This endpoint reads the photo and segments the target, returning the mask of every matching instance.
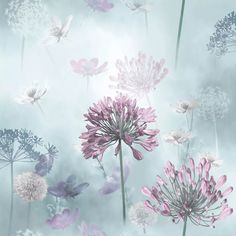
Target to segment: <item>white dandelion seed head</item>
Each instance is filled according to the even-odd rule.
[[[217,87],[210,87],[210,86],[200,90],[197,96],[197,100],[199,101],[199,106],[197,110],[197,112],[198,116],[203,118],[205,120],[209,120],[213,121],[224,118],[224,115],[228,112],[230,103],[230,100],[228,96],[221,88]]]
[[[20,230],[16,232],[16,236],[41,236],[43,235],[37,232],[34,232],[28,229],[27,229],[24,231]]]
[[[149,225],[153,225],[157,220],[157,214],[153,211],[144,206],[144,204],[143,202],[139,202],[131,206],[128,213],[130,221],[134,224],[138,226],[143,228]]]
[[[49,21],[49,17],[46,5],[41,1],[43,0],[13,0],[9,2],[8,7],[5,11],[6,17],[7,15],[7,20],[8,24],[12,29],[15,32],[21,33],[24,36],[33,36],[37,35],[45,29],[45,27],[48,23]]]
[[[48,188],[46,180],[42,177],[32,172],[26,172],[17,176],[16,177],[14,183],[15,190],[17,195],[24,200],[29,202],[34,201],[42,200],[46,197],[47,193],[47,188]]]

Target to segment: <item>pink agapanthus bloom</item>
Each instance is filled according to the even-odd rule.
[[[101,230],[98,226],[91,224],[89,224],[89,225],[84,222],[83,221],[79,227],[80,233],[81,231],[82,236],[107,236],[107,234]]]
[[[53,219],[49,219],[45,222],[53,229],[55,229],[59,230],[64,229],[73,224],[76,222],[80,215],[79,213],[79,209],[75,209],[75,211],[73,212],[69,209],[64,209],[62,213],[54,215],[52,218]]]
[[[107,97],[90,107],[87,114],[84,115],[88,123],[86,127],[88,131],[81,134],[80,138],[85,140],[82,144],[82,150],[86,159],[91,158],[102,158],[103,155],[106,149],[113,145],[117,144],[115,151],[115,156],[119,153],[122,141],[131,148],[134,157],[138,160],[144,159],[142,153],[133,146],[135,145],[139,145],[148,151],[152,151],[158,144],[156,137],[160,130],[155,129],[148,129],[148,123],[155,122],[155,111],[151,107],[147,108],[139,108],[136,104],[136,100],[131,99],[126,95],[120,94],[114,99]]]
[[[112,85],[113,88],[120,90],[124,90],[130,93],[136,97],[142,97],[150,92],[155,89],[157,85],[160,81],[166,77],[168,70],[164,65],[166,60],[162,59],[160,61],[156,61],[151,57],[147,58],[146,54],[140,52],[137,58],[133,58],[129,60],[126,56],[124,60],[125,61],[117,60],[116,65],[118,72],[117,76],[110,76],[110,79],[116,83],[116,85]]]
[[[94,11],[98,10],[96,11],[106,12],[110,10],[114,7],[113,3],[112,3],[107,0],[85,0],[85,1],[91,9],[92,8]]]
[[[222,175],[216,182],[214,177],[210,175],[211,163],[204,158],[200,160],[200,162],[196,167],[193,159],[189,159],[189,166],[183,165],[178,171],[171,162],[168,162],[164,170],[167,179],[162,178],[157,174],[156,183],[152,188],[144,187],[142,189],[143,194],[149,197],[151,201],[147,200],[145,203],[146,207],[161,215],[171,217],[174,223],[178,223],[179,221],[183,220],[185,224],[184,231],[184,236],[186,231],[186,224],[188,219],[193,223],[198,226],[214,227],[214,223],[225,218],[233,213],[233,209],[228,206],[227,201],[227,196],[233,191],[233,187],[222,188],[227,179],[227,175]]]
[[[81,74],[82,76],[89,77],[99,74],[105,71],[106,68],[108,63],[106,62],[105,61],[102,65],[98,66],[99,62],[98,58],[93,58],[89,60],[85,59],[80,59],[77,61],[73,60],[72,59],[70,63],[75,73]]]

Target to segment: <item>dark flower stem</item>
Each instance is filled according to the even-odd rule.
[[[31,228],[30,227],[31,211],[31,202],[28,203],[27,216],[27,229]]]
[[[25,36],[22,36],[22,40],[21,51],[21,70],[23,71],[24,62],[24,58],[25,44]]]
[[[185,218],[184,221],[184,226],[182,236],[186,236],[187,222],[187,218]]]
[[[11,236],[12,230],[12,226],[13,210],[13,206],[14,208],[13,201],[13,162],[11,162],[11,197],[10,210],[9,221],[8,232],[8,236]]]
[[[125,197],[125,193],[124,180],[123,161],[122,150],[121,139],[119,139],[119,144],[120,148],[119,155],[120,163],[120,167],[121,183],[121,187],[122,197],[122,201],[123,217],[123,221],[125,225],[126,221],[126,212]]]
[[[178,61],[179,53],[179,49],[181,36],[182,28],[183,20],[184,12],[185,4],[185,0],[182,0],[181,12],[179,21],[179,25],[177,39],[176,49],[175,64],[175,69],[177,69]]]

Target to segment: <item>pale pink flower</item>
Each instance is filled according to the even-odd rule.
[[[202,158],[206,158],[206,160],[208,160],[211,164],[211,165],[215,167],[219,167],[222,166],[223,162],[223,160],[221,159],[219,159],[215,156],[210,153],[204,153],[206,154],[201,154],[200,157]]]
[[[86,224],[85,222],[81,222],[83,223],[79,226],[80,233],[81,231],[82,236],[107,236],[107,234],[101,230],[98,226],[91,224]]]
[[[168,162],[164,170],[167,180],[157,175],[156,184],[151,189],[147,187],[143,187],[142,191],[144,195],[148,196],[150,199],[145,202],[146,207],[161,215],[171,217],[174,223],[178,223],[182,219],[185,223],[189,220],[196,225],[209,227],[210,226],[214,227],[214,223],[219,220],[221,220],[233,213],[233,209],[228,206],[227,200],[227,196],[233,191],[233,187],[222,188],[226,182],[228,176],[222,175],[216,182],[213,176],[210,175],[211,163],[204,158],[200,160],[199,164],[196,167],[194,160],[190,158],[189,161],[189,166],[184,165],[177,170],[171,162]]]
[[[131,148],[134,157],[138,160],[144,159],[142,153],[133,146],[135,145],[139,145],[148,151],[152,151],[158,144],[156,136],[160,130],[154,129],[148,129],[148,123],[154,122],[156,117],[155,112],[152,108],[139,108],[136,104],[136,99],[132,100],[127,96],[120,94],[114,99],[107,97],[90,107],[87,114],[84,115],[89,123],[86,125],[87,131],[81,134],[80,138],[84,140],[82,144],[82,149],[85,158],[101,158],[108,147],[116,144],[115,155],[119,153],[122,141]]]
[[[112,3],[107,0],[84,0],[88,5],[91,8],[95,11],[106,12],[110,10],[114,7],[113,3]]]
[[[74,72],[86,77],[90,77],[101,73],[105,71],[106,68],[108,63],[106,62],[105,61],[102,65],[98,66],[99,62],[98,58],[93,58],[89,60],[85,59],[80,59],[76,61],[72,59],[70,63],[72,67]]]
[[[166,142],[177,145],[181,145],[181,144],[185,143],[190,140],[191,136],[191,133],[190,132],[186,132],[182,130],[179,130],[175,131],[171,131],[171,132],[167,134],[163,137]]]
[[[168,70],[164,65],[165,63],[164,58],[159,61],[155,61],[152,57],[147,58],[146,54],[140,52],[137,58],[133,58],[129,60],[126,56],[124,60],[125,61],[117,60],[116,65],[118,72],[117,76],[110,76],[110,79],[116,83],[116,85],[112,85],[111,87],[119,90],[123,90],[130,93],[136,97],[142,97],[150,92],[155,89],[157,85],[160,81],[166,77]]]
[[[53,229],[59,230],[64,229],[75,223],[78,219],[80,215],[79,213],[79,209],[75,209],[75,211],[71,211],[70,209],[64,209],[62,213],[56,214],[50,219],[49,219],[45,222]]]

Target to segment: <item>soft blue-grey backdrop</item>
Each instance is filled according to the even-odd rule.
[[[188,99],[197,93],[198,89],[208,85],[221,87],[229,96],[231,100],[230,109],[223,120],[218,122],[219,135],[220,157],[224,162],[222,167],[214,170],[216,176],[226,173],[228,177],[228,183],[235,186],[236,174],[235,154],[236,150],[235,140],[236,126],[235,118],[236,54],[231,54],[221,57],[210,55],[206,47],[217,20],[236,9],[236,0],[187,0],[185,11],[180,51],[178,71],[174,72],[174,59],[176,39],[181,2],[180,0],[152,0],[152,8],[148,16],[149,22],[148,34],[146,34],[143,14],[131,12],[121,1],[113,0],[114,8],[107,13],[97,12],[92,12],[83,0],[51,0],[45,1],[51,15],[56,15],[63,19],[71,13],[74,17],[68,39],[61,43],[49,47],[52,62],[41,43],[42,38],[32,38],[26,40],[24,65],[23,73],[20,66],[21,37],[9,28],[4,13],[8,1],[0,0],[0,128],[26,128],[32,130],[34,133],[57,146],[59,153],[52,171],[47,178],[49,184],[56,183],[59,179],[64,179],[70,174],[76,174],[80,181],[88,181],[91,185],[82,195],[68,203],[70,207],[79,207],[81,211],[81,217],[77,224],[63,231],[53,231],[44,223],[48,216],[46,205],[53,200],[49,195],[44,202],[34,204],[32,210],[32,229],[48,236],[71,236],[80,235],[77,227],[82,220],[99,225],[111,236],[121,235],[121,203],[119,191],[109,196],[101,197],[96,192],[103,183],[102,175],[95,167],[92,160],[85,160],[80,152],[75,146],[80,144],[78,138],[85,128],[83,115],[90,104],[106,95],[114,96],[115,92],[109,88],[109,75],[116,74],[115,61],[119,58],[136,56],[140,50],[157,59],[164,58],[169,69],[169,74],[157,87],[151,96],[151,103],[157,111],[158,115],[157,127],[161,130],[161,135],[171,130],[186,127],[184,116],[173,113],[170,105],[181,99]],[[163,166],[168,159],[177,164],[176,149],[160,140],[160,147],[151,153],[145,153],[145,159],[139,162],[133,159],[129,150],[125,150],[125,157],[131,161],[131,173],[126,185],[133,188],[132,201],[135,202],[146,199],[141,195],[140,188],[144,185],[153,185],[157,173],[162,173]],[[108,70],[104,73],[90,79],[89,93],[86,89],[86,80],[73,72],[69,63],[71,59],[87,58],[98,57],[101,62],[108,61]],[[20,105],[15,102],[15,97],[20,94],[33,80],[48,84],[49,90],[42,101],[43,114],[34,106]],[[7,232],[8,216],[10,194],[9,167],[0,171],[0,235],[5,236]],[[234,236],[236,219],[234,215],[217,224],[215,229],[198,227],[188,224],[187,235],[218,236],[226,235]],[[196,118],[194,124],[194,134],[197,138],[198,151],[214,151],[214,136],[212,124]],[[157,223],[146,231],[148,236],[181,235],[182,229],[182,224],[174,225],[169,218],[159,217]],[[22,200],[15,196],[14,230],[25,229],[26,205]],[[108,172],[118,161],[111,150],[104,155],[104,165]],[[126,228],[127,235],[142,235],[141,231],[129,223]],[[32,170],[32,166],[18,164],[15,170],[16,174],[26,170]],[[236,208],[236,192],[229,197],[229,205]],[[139,105],[148,106],[147,101],[144,99],[139,101]]]

